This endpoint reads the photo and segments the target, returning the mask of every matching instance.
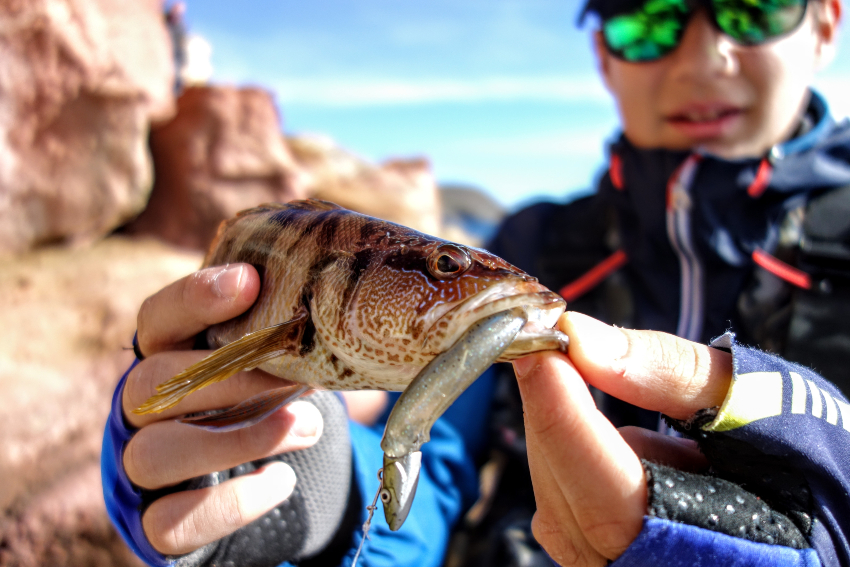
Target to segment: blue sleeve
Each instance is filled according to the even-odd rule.
[[[112,401],[111,411],[106,424],[101,454],[101,470],[104,499],[109,517],[123,539],[136,555],[152,567],[163,567],[172,563],[151,546],[144,533],[141,521],[142,501],[141,491],[130,482],[125,473],[122,462],[124,448],[135,431],[126,424],[123,417],[122,404],[123,390],[128,374],[140,361],[136,360],[122,377],[117,386]]]
[[[850,404],[837,388],[810,369],[784,360],[774,355],[736,344],[732,335],[728,334],[716,340],[712,345],[732,350],[735,376],[726,398],[713,421],[702,427],[703,431],[744,442],[768,456],[781,459],[801,475],[811,496],[812,528],[807,536],[812,548],[801,550],[753,542],[685,524],[647,517],[639,537],[612,566],[621,567],[663,564],[667,567],[683,567],[697,564],[765,566],[769,565],[850,567]],[[755,483],[747,489],[759,493]]]
[[[740,538],[718,533],[681,523],[646,517],[643,528],[637,538],[617,560],[612,563],[610,567],[645,567],[649,566],[680,567],[709,566],[738,567],[821,567],[816,551],[810,548],[799,550],[781,546],[756,543]]]

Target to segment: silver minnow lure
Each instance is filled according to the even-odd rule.
[[[475,380],[508,349],[528,320],[528,315],[521,306],[491,315],[473,324],[450,349],[434,358],[418,375],[398,399],[388,419],[381,445],[384,452],[384,462],[380,495],[383,505],[386,519],[391,530],[398,530],[406,519],[415,495],[421,462],[420,446],[429,440],[430,429],[436,421],[460,395]],[[567,338],[563,336],[562,350],[566,350]]]

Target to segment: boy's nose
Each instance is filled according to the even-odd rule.
[[[712,23],[706,9],[700,9],[691,18],[686,27],[680,44],[673,54],[680,72],[688,76],[696,76],[713,77],[735,74],[739,68],[735,50],[737,46],[730,38],[718,30]]]

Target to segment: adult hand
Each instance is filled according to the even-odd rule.
[[[224,433],[212,432],[182,424],[172,419],[182,414],[232,406],[262,391],[283,386],[280,379],[259,370],[241,373],[189,396],[175,407],[158,414],[138,415],[131,411],[155,393],[157,385],[208,355],[210,351],[191,351],[195,336],[210,325],[230,319],[246,311],[256,301],[261,280],[255,269],[246,263],[200,270],[170,285],[145,301],[138,316],[138,345],[145,358],[128,376],[123,395],[123,413],[128,424],[139,429],[126,446],[122,461],[128,477],[135,485],[150,490],[171,486],[191,478],[231,468],[246,462],[311,446],[319,439],[323,426],[320,412],[310,403],[296,401],[250,428]],[[290,495],[296,482],[294,471],[283,462],[272,462],[253,473],[235,478],[212,487],[169,494],[153,502],[143,516],[143,528],[152,546],[165,555],[185,554],[223,537],[255,520],[278,505]]]
[[[698,410],[722,404],[732,380],[731,354],[660,332],[629,330],[611,327],[579,313],[567,313],[559,320],[559,328],[570,337],[569,357],[553,352],[529,356],[514,362],[524,408],[529,461],[537,508],[531,527],[536,538],[555,561],[562,565],[598,566],[618,557],[639,534],[647,507],[646,479],[640,458],[658,461],[682,469],[697,470],[707,464],[693,442],[633,428],[616,429],[596,408],[587,384],[640,407],[661,412],[678,419],[687,419]]]

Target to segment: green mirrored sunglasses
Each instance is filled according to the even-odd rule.
[[[705,7],[715,27],[738,43],[744,45],[757,45],[791,32],[798,27],[806,14],[807,0],[645,0],[634,9],[602,19],[602,31],[605,43],[610,52],[618,58],[631,62],[642,62],[656,60],[670,53],[679,45],[690,18],[698,8]]]

